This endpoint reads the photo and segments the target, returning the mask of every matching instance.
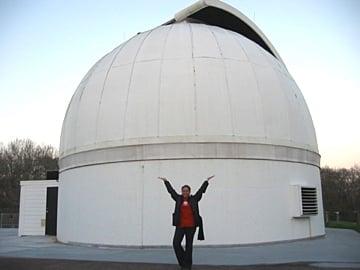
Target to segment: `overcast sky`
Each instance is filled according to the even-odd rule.
[[[150,29],[172,18],[175,13],[194,2],[186,0],[140,1],[99,0],[95,1],[32,1],[0,0],[0,142],[7,143],[17,138],[29,138],[40,144],[51,144],[58,149],[62,123],[70,98],[84,75],[97,60],[118,45],[137,33]],[[280,1],[230,0],[227,3],[238,9],[255,22],[276,48],[302,92],[312,115],[321,156],[321,166],[342,167],[350,167],[360,163],[360,0],[323,0]]]

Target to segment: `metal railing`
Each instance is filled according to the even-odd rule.
[[[0,213],[0,228],[18,228],[19,218],[19,213]]]
[[[350,210],[352,211],[326,211],[324,212],[325,224],[327,224],[330,222],[336,222],[338,223],[342,221],[355,223],[359,225],[360,225],[360,211],[354,211]]]

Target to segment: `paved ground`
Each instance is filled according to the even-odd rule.
[[[21,258],[6,258],[0,257],[0,268],[6,270],[19,270],[23,269],[30,270],[39,270],[46,269],[57,270],[83,270],[113,270],[117,269],[126,270],[175,270],[179,269],[176,265],[172,264],[127,263],[121,262],[109,262],[91,261],[69,260],[45,259]],[[316,270],[323,269],[304,263],[288,263],[286,264],[256,265],[240,266],[231,266],[197,265],[193,266],[192,270],[258,270],[262,269],[269,270]],[[345,269],[332,266],[331,270],[338,269],[344,270]],[[345,268],[348,269],[360,269],[358,268]]]
[[[325,237],[309,240],[305,240],[283,243],[220,248],[194,247],[193,256],[194,270],[217,269],[225,269],[229,270],[242,269],[315,269],[323,268],[330,269],[360,269],[360,234],[352,230],[327,228]],[[141,249],[135,248],[95,247],[66,245],[56,242],[55,237],[43,236],[31,236],[17,237],[17,229],[0,229],[0,269],[73,269],[84,269],[88,270],[97,269],[154,269],[159,270],[166,269],[173,270],[178,269],[176,259],[172,248],[145,248]]]

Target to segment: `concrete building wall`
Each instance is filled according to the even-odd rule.
[[[225,245],[288,240],[319,236],[325,234],[324,230],[319,170],[316,166],[290,162],[230,159],[199,159],[195,160],[160,160],[116,163],[82,167],[62,172],[59,190],[58,240],[64,242],[73,242],[112,245],[156,246],[172,244],[172,237],[175,227],[171,226],[171,214],[174,209],[174,203],[161,180],[157,179],[158,176],[167,176],[176,191],[180,193],[180,186],[186,183],[192,187],[192,193],[197,190],[206,176],[214,173],[217,177],[210,181],[207,191],[200,202],[200,213],[203,217],[204,223],[205,241],[196,241],[197,231],[194,240],[194,245]],[[293,199],[290,187],[293,184],[309,185],[317,187],[319,202],[319,215],[296,219],[292,215],[291,204]]]

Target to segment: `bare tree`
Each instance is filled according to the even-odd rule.
[[[20,186],[19,183],[23,180],[46,179],[46,170],[58,170],[58,152],[52,145],[36,145],[31,139],[16,139],[5,146],[2,142],[0,145],[0,212],[13,211],[18,211],[19,203]]]
[[[355,211],[360,211],[360,165],[356,165],[348,169],[342,168],[336,169],[325,167],[321,169],[321,176],[323,196],[324,209],[328,211],[341,211],[342,219],[346,220],[350,220],[356,218]]]

